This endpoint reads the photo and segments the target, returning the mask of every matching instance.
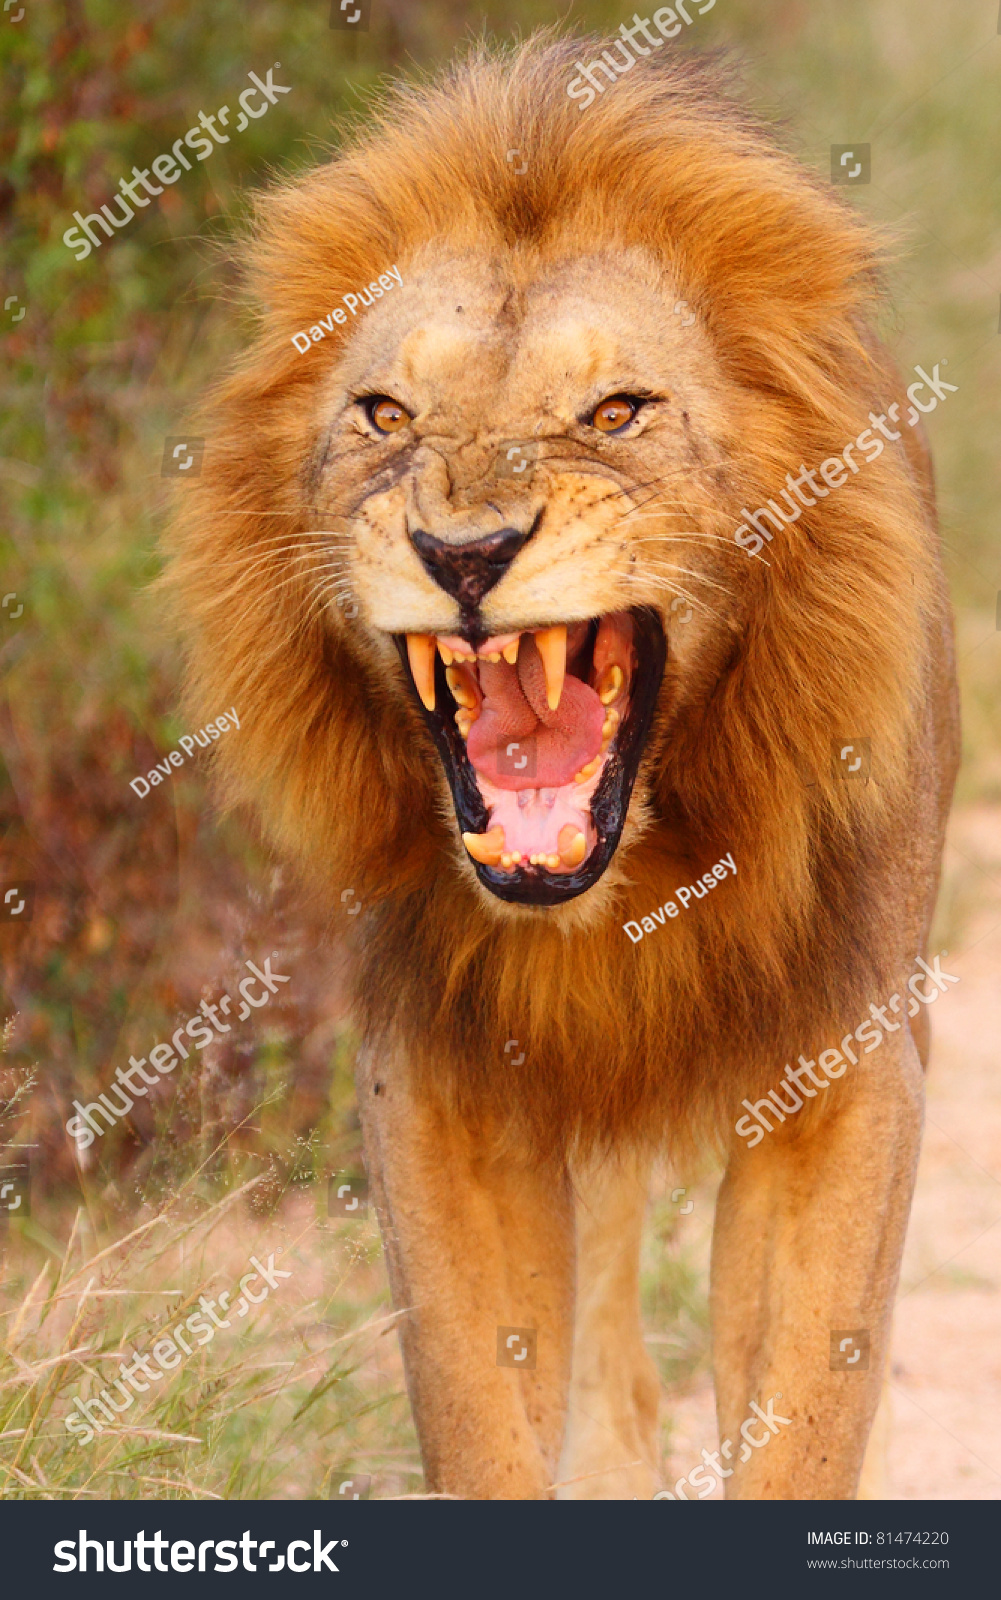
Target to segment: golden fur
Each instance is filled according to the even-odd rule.
[[[631,1139],[726,1142],[742,1097],[764,1094],[796,1055],[833,1043],[893,988],[927,927],[954,758],[948,612],[938,563],[928,467],[913,433],[752,558],[732,542],[743,508],[763,505],[798,468],[838,454],[900,391],[872,330],[879,294],[879,243],[838,195],[784,152],[741,105],[720,62],[664,49],[583,111],[565,95],[575,59],[599,43],[542,36],[506,56],[479,49],[436,83],[393,91],[374,122],[330,162],[261,196],[245,259],[253,322],[246,348],[206,403],[206,460],[172,536],[169,576],[188,647],[188,707],[195,722],[235,704],[242,730],[213,748],[226,799],[250,806],[336,910],[347,885],[360,897],[358,1010],[367,1037],[397,1037],[423,1087],[465,1120],[507,1126],[542,1159]],[[624,840],[604,879],[581,899],[548,912],[501,905],[476,884],[461,845],[436,754],[385,632],[371,625],[377,587],[352,567],[384,532],[359,474],[331,479],[326,405],[364,322],[350,323],[301,356],[290,335],[396,262],[406,285],[441,258],[503,271],[518,290],[584,255],[604,255],[610,304],[622,260],[628,313],[634,282],[663,286],[668,324],[675,295],[693,306],[706,405],[678,447],[679,466],[642,490],[637,472],[621,523],[639,574],[626,600],[596,590],[591,608],[655,602],[670,637],[668,665]],[[738,865],[735,883],[633,948],[622,930],[729,851]],[[831,743],[857,736],[872,738],[872,782],[841,783],[832,776]],[[669,611],[672,593],[691,593],[696,625],[683,636]],[[362,610],[351,619],[335,603],[329,579],[353,582]],[[325,547],[303,537],[330,528],[338,537]],[[505,159],[510,148],[526,152],[525,174]],[[399,316],[389,297],[368,318]]]

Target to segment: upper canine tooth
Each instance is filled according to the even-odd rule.
[[[425,707],[432,712],[435,708],[435,687],[434,680],[436,645],[435,635],[415,634],[407,633],[407,648],[410,667],[418,693]]]
[[[535,632],[534,638],[542,660],[546,679],[547,702],[550,710],[556,710],[560,703],[566,670],[567,631],[566,624]]]
[[[520,642],[520,636],[506,645],[501,652],[504,659],[508,664],[514,665],[517,661]]]
[[[497,826],[482,834],[467,832],[462,834],[463,842],[472,858],[484,865],[495,866],[500,864],[502,856],[505,852],[505,833],[503,827]]]

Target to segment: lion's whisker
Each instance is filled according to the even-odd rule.
[[[683,594],[683,589],[660,573],[627,573],[628,579],[641,587],[651,586],[655,589],[667,589],[668,594]],[[699,573],[689,573],[688,568],[681,566],[675,570],[688,578],[699,578]],[[717,589],[732,600],[732,592],[719,584],[712,584],[713,589]],[[697,601],[692,598],[692,605],[696,605]],[[705,582],[704,577],[700,581]]]
[[[219,563],[221,572],[234,572],[244,583],[271,564],[280,564],[287,555],[289,562],[309,561],[324,558],[346,565],[346,557],[337,552],[317,546],[301,550],[292,545],[264,552],[257,552],[257,558],[253,560],[254,552],[249,550],[245,559]]]
[[[265,556],[248,568],[237,568],[235,577],[217,592],[219,598],[225,598],[234,594],[244,594],[248,581],[269,564],[271,557]],[[278,575],[268,585],[272,592],[277,592],[290,585],[308,583],[308,575],[299,570]],[[342,570],[343,562],[340,557],[332,557],[330,560],[313,569],[314,573]]]

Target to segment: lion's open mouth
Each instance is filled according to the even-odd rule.
[[[591,888],[606,868],[618,843],[667,658],[665,636],[655,612],[644,608],[536,630],[498,634],[474,645],[459,636],[407,635],[396,639],[445,768],[463,840],[483,884],[503,900],[554,906]]]

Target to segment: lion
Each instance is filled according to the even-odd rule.
[[[509,50],[478,44],[440,78],[395,89],[334,159],[263,192],[239,255],[253,319],[245,347],[204,403],[205,463],[171,534],[167,572],[186,644],[187,708],[196,719],[233,704],[242,728],[212,750],[224,803],[252,807],[272,841],[329,904],[332,938],[343,938],[351,888],[359,1111],[429,1493],[468,1498],[648,1498],[661,1493],[657,1374],[643,1343],[637,1261],[652,1161],[720,1160],[710,1293],[720,1439],[776,1401],[783,1419],[720,1468],[731,1498],[854,1498],[886,1366],[891,1313],[919,1146],[928,1019],[906,989],[927,946],[958,749],[953,649],[927,446],[876,331],[890,244],[758,121],[726,61],[654,48],[584,107],[566,88],[604,43],[546,31]],[[869,1362],[837,1366],[832,1338],[868,1336]],[[879,1013],[877,1056],[852,1044]]]

